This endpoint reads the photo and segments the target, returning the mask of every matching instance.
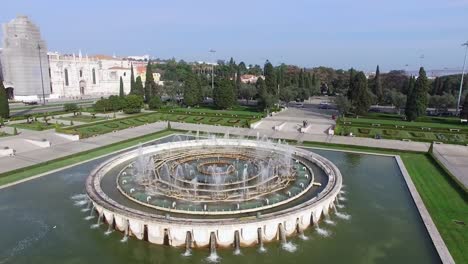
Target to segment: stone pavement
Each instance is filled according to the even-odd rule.
[[[55,136],[55,139],[51,139],[52,145],[47,148],[42,148],[26,149],[29,147],[24,147],[23,151],[19,151],[15,157],[0,157],[0,173],[28,166],[42,162],[62,157],[83,151],[100,147],[127,139],[136,137],[160,131],[166,128],[167,122],[158,122],[155,123],[123,130],[77,141],[69,141],[61,138],[54,133],[53,130],[46,131],[41,135]],[[430,148],[428,143],[412,142],[403,142],[391,140],[378,140],[367,138],[356,138],[348,137],[307,134],[303,134],[295,132],[287,132],[268,130],[229,127],[183,123],[171,122],[171,128],[195,132],[198,131],[206,133],[218,133],[235,135],[256,137],[258,133],[260,137],[266,136],[270,138],[295,140],[302,141],[325,142],[350,145],[374,147],[379,148],[389,148],[401,150],[426,151]]]
[[[433,149],[433,153],[434,157],[446,167],[451,173],[464,187],[466,190],[468,187],[468,146],[457,145],[441,144],[434,144]]]
[[[32,165],[66,156],[80,152],[97,148],[128,139],[160,131],[165,129],[167,125],[166,121],[136,127],[90,138],[84,139],[77,141],[70,141],[55,135],[56,138],[51,140],[52,145],[47,148],[37,148],[29,149],[31,144],[24,143],[22,150],[12,157],[0,157],[0,173]],[[43,131],[50,137],[55,134],[53,130]],[[4,141],[0,141],[0,144],[4,144]]]

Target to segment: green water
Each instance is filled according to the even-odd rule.
[[[267,253],[259,253],[256,248],[242,248],[240,257],[233,255],[233,250],[229,249],[218,250],[222,263],[404,263],[441,263],[414,205],[403,179],[393,158],[328,151],[315,150],[320,154],[334,162],[343,174],[347,200],[340,203],[346,206],[338,211],[351,215],[349,220],[342,219],[333,214],[331,218],[336,225],[320,222],[320,226],[331,233],[329,237],[322,237],[311,227],[304,234],[310,239],[306,241],[291,237],[290,241],[297,245],[297,251],[291,253],[282,249],[279,242],[265,244]],[[0,263],[101,263],[207,263],[208,249],[194,250],[191,257],[182,257],[183,249],[154,245],[131,238],[125,243],[119,242],[123,235],[116,231],[107,236],[103,235],[108,226],[102,225],[97,230],[89,227],[96,222],[96,218],[89,221],[83,220],[89,213],[80,212],[81,207],[76,207],[70,197],[75,194],[84,193],[84,183],[89,171],[105,159],[101,159],[80,165],[8,188],[0,190]]]

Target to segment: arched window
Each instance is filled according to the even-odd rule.
[[[95,70],[93,67],[92,72],[92,78],[93,84],[96,84],[96,77]]]
[[[79,74],[80,78],[83,76],[83,73],[81,69],[80,68]]]
[[[69,69],[66,69],[64,70],[65,80],[65,86],[69,86],[68,70]]]

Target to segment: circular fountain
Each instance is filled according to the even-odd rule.
[[[87,180],[86,189],[93,206],[99,215],[98,221],[106,221],[110,227],[124,232],[125,238],[130,235],[158,244],[165,244],[173,246],[185,246],[188,250],[193,247],[235,247],[237,251],[241,246],[260,245],[267,241],[278,240],[286,241],[286,237],[295,234],[301,234],[304,229],[315,223],[333,207],[342,186],[341,174],[334,164],[317,154],[285,144],[259,140],[227,139],[211,138],[172,142],[144,147],[117,156],[103,163],[91,173]]]

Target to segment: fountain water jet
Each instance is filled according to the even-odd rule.
[[[240,245],[240,237],[239,232],[237,229],[234,234],[234,245],[235,249],[234,251],[234,255],[239,255],[241,254]]]
[[[287,241],[286,234],[282,223],[280,223],[278,228],[279,228],[278,232],[280,237],[281,243],[283,249],[289,252],[293,252],[297,249],[296,245],[292,243]]]
[[[188,231],[186,233],[185,248],[185,252],[181,255],[184,256],[189,256],[193,255],[191,253],[192,237],[191,233],[192,232]]]
[[[217,253],[216,248],[216,236],[214,232],[211,232],[210,237],[210,244],[209,242],[210,250],[210,254],[207,258],[208,261],[214,263],[215,263],[219,262],[220,258]]]

